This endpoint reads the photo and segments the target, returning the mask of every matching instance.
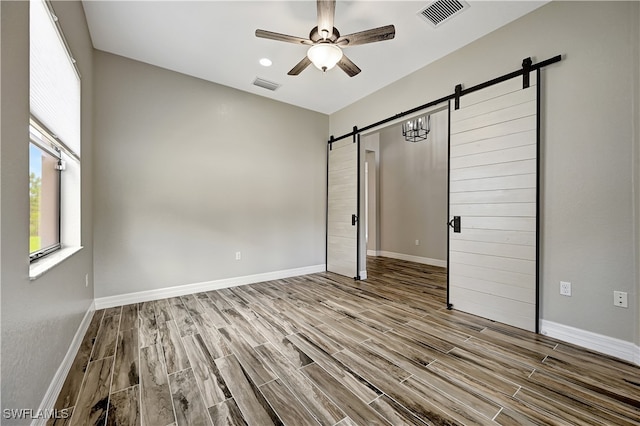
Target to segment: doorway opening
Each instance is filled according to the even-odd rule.
[[[447,264],[448,148],[448,109],[441,106],[422,114],[431,115],[431,129],[426,140],[414,143],[406,141],[403,136],[400,121],[362,136],[361,150],[363,177],[362,184],[363,248],[363,261],[379,256],[445,268]]]

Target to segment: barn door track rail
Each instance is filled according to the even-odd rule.
[[[361,128],[354,126],[353,131],[338,137],[331,135],[328,142],[330,146],[334,142],[365,132],[371,129],[401,118],[414,114],[420,111],[454,99],[455,110],[459,108],[459,100],[461,96],[477,91],[519,76],[523,76],[523,88],[529,87],[529,76],[530,72],[536,71],[547,66],[559,62],[562,58],[560,54],[549,59],[533,64],[531,57],[525,58],[520,69],[465,89],[460,83],[454,88],[454,93],[429,102],[411,109],[394,115]]]

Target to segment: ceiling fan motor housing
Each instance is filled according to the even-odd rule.
[[[324,39],[322,35],[319,31],[318,26],[315,26],[311,31],[309,35],[309,39],[315,43],[319,42],[324,40],[327,40],[333,43],[337,41],[340,36],[340,34],[337,28],[333,27],[333,32],[325,39]]]

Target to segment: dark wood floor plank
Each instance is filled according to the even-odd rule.
[[[449,359],[455,357],[469,364],[482,367],[489,371],[498,372],[501,376],[518,383],[523,379],[528,377],[534,372],[535,368],[521,363],[506,356],[494,355],[490,352],[486,351],[480,346],[472,344],[470,345],[465,345],[465,348],[455,348],[447,354]]]
[[[139,327],[139,343],[141,348],[156,344],[158,340],[158,332],[155,308],[154,307],[154,302],[141,302],[138,307],[138,312],[140,320]]]
[[[349,388],[351,392],[365,402],[369,402],[377,398],[382,392],[373,385],[351,369],[334,358],[322,348],[318,346],[312,341],[301,335],[292,335],[287,338],[311,359],[322,367],[341,383],[345,386]]]
[[[194,295],[186,295],[180,297],[180,298],[191,316],[195,315],[204,314],[205,310],[204,308],[195,297]]]
[[[292,324],[290,320],[282,316],[276,309],[266,305],[267,304],[261,305],[251,305],[251,307],[262,319],[270,324],[273,329],[277,329],[282,334],[286,336],[287,335],[295,333],[298,329]]]
[[[372,331],[359,324],[354,322],[345,322],[332,319],[325,319],[324,324],[329,327],[333,330],[340,333],[351,340],[356,343],[360,343],[368,339],[372,338],[373,329]]]
[[[226,299],[231,305],[235,307],[237,305],[242,304],[246,304],[249,302],[234,292],[233,288],[226,288],[218,290],[218,294],[222,297]]]
[[[485,407],[477,400],[470,404],[468,403],[471,398],[466,398],[464,403],[440,390],[438,387],[426,386],[424,382],[411,377],[401,384],[419,395],[428,395],[430,401],[434,401],[442,411],[444,411],[448,417],[463,424],[470,425],[474,424],[479,425],[486,425],[491,423],[493,416],[497,415],[499,411],[497,408],[491,416],[486,415],[490,407]],[[473,408],[481,408],[481,411],[485,411],[484,415]]]
[[[200,334],[211,356],[215,359],[229,355],[231,351],[228,345],[224,340],[211,320],[207,313],[202,315],[193,315],[192,318],[199,334]]]
[[[606,396],[640,410],[640,380],[637,376],[631,377],[629,381],[625,380],[612,380],[605,370],[594,367],[588,369],[577,367],[570,362],[556,358],[552,354],[545,359],[543,363],[545,371],[551,371],[565,380],[587,389]]]
[[[216,363],[224,379],[229,385],[230,391],[234,399],[244,418],[249,425],[283,425],[282,421],[268,403],[258,388],[256,384],[247,373],[234,354],[226,357],[217,359]]]
[[[219,290],[214,290],[216,291],[211,291],[205,292],[208,296],[212,302],[217,308],[219,311],[223,311],[225,309],[231,308],[234,306],[226,300],[222,295]]]
[[[138,385],[113,393],[110,395],[107,422],[107,426],[141,426],[140,409],[140,392],[139,385]]]
[[[266,338],[258,332],[258,330],[249,323],[249,321],[234,308],[230,308],[223,311],[223,312],[227,317],[232,325],[231,326],[253,347],[266,343]]]
[[[332,425],[345,417],[344,412],[337,407],[318,387],[299,371],[293,368],[291,364],[269,343],[258,347],[255,349],[262,357],[270,368],[288,388],[289,387],[306,408],[323,425]]]
[[[120,316],[122,312],[122,306],[118,306],[114,307],[108,308],[104,310],[104,317],[106,318],[112,316]]]
[[[299,368],[304,366],[313,362],[307,355],[290,342],[280,330],[272,326],[261,318],[251,321],[251,325],[257,329],[267,340],[270,343],[290,362],[292,363],[294,368]]]
[[[637,376],[637,366],[627,361],[593,351],[574,345],[568,343],[555,341],[557,344],[554,350],[554,356],[560,359],[570,360],[574,363],[579,363],[583,365],[596,365],[609,371],[619,377],[632,377]]]
[[[595,416],[606,419],[613,424],[628,422],[640,421],[640,410],[596,391],[580,387],[564,379],[549,372],[536,370],[530,377],[527,383],[527,387],[539,393],[542,390],[547,389],[545,396],[561,400],[570,399],[565,403],[569,405],[575,404]],[[534,384],[540,387],[533,387]]]
[[[209,408],[209,413],[214,426],[243,426],[247,425],[245,420],[236,403],[234,398],[230,398],[216,405]]]
[[[529,415],[525,414],[524,410],[528,407],[520,407],[520,410],[515,410],[508,407],[502,410],[496,417],[494,421],[499,424],[505,426],[526,426],[555,425],[563,425],[564,423],[559,419],[555,419],[540,412],[531,411]]]
[[[342,352],[344,354],[350,354],[353,356],[366,360],[366,362],[377,368],[380,373],[393,380],[400,382],[408,378],[411,374],[400,366],[364,345],[356,345]],[[336,358],[340,359],[339,355],[335,355]]]
[[[115,353],[116,343],[118,335],[118,330],[120,319],[120,314],[114,314],[109,316],[104,317],[96,338],[93,351],[91,357],[91,361],[113,356]]]
[[[266,399],[286,425],[317,426],[321,424],[315,418],[304,406],[298,399],[279,379],[267,383],[261,386],[260,390],[264,395]]]
[[[477,366],[473,366],[459,361],[456,357],[450,356],[445,356],[428,365],[428,369],[436,372],[441,376],[445,376],[465,387],[471,392],[479,391],[486,395],[490,396],[499,392],[506,396],[513,396],[518,390],[520,386],[513,382],[505,379],[496,374],[489,372],[482,368]]]
[[[66,426],[70,425],[74,407],[67,408],[55,411],[52,417],[48,419],[46,425],[49,426]]]
[[[162,349],[159,344],[154,344],[140,349],[140,357],[141,413],[141,424],[145,426],[164,426],[169,425],[175,422],[171,393],[169,387],[167,375],[163,360]]]
[[[169,375],[169,381],[176,418],[176,422],[178,426],[194,425],[212,425],[208,410],[206,409],[200,393],[197,386],[193,386],[195,379],[192,369],[189,368]]]
[[[342,350],[346,347],[339,343],[340,341],[344,342],[351,343],[347,336],[335,330],[326,324],[323,324],[316,327],[305,327],[299,330],[299,334],[303,335],[320,347],[329,354],[333,354]]]
[[[411,373],[417,371],[421,371],[427,365],[434,361],[437,358],[427,349],[423,351],[418,347],[404,345],[390,339],[384,343],[376,339],[372,339],[362,343],[366,346],[400,367],[406,371]]]
[[[425,422],[432,422],[436,424],[451,425],[458,424],[457,420],[453,419],[444,412],[437,403],[431,402],[429,396],[416,393],[394,380],[387,377],[379,372],[378,368],[365,360],[348,353],[348,351],[344,351],[337,354],[342,359],[343,363],[348,364],[352,369],[390,397],[403,406],[416,417]]]
[[[587,412],[580,412],[575,410],[570,406],[564,404],[556,400],[547,398],[541,398],[525,388],[521,388],[515,396],[515,398],[526,403],[530,406],[534,406],[543,411],[548,413],[552,413],[557,417],[561,418],[563,421],[573,425],[599,425],[604,426],[611,423],[601,420]],[[616,425],[621,425],[621,422],[617,422]]]
[[[194,295],[198,301],[202,306],[206,315],[207,315],[212,322],[216,328],[224,327],[229,325],[228,320],[224,316],[221,311],[211,299],[207,293],[198,293]]]
[[[160,299],[162,300],[157,300],[153,302],[156,319],[158,323],[166,322],[173,320],[171,312],[171,308],[168,299]]]
[[[83,426],[96,425],[104,425],[106,421],[109,397],[109,389],[111,378],[112,369],[114,358],[113,357],[103,358],[89,363],[77,403],[74,409],[71,421],[72,426],[79,425]]]
[[[189,309],[185,306],[180,297],[174,297],[168,299],[170,306],[172,316],[175,321],[180,332],[181,336],[196,334],[197,330],[189,312]]]
[[[172,374],[179,371],[184,370],[190,367],[190,364],[179,332],[177,326],[174,321],[167,321],[158,324],[159,338],[163,351],[166,369],[168,374]]]
[[[318,325],[322,323],[318,318],[316,314],[307,310],[305,305],[293,303],[287,300],[281,299],[274,300],[274,305],[280,310],[281,314],[294,321],[304,324],[308,324],[314,326]]]
[[[431,422],[425,422],[415,416],[404,407],[386,395],[382,395],[370,403],[369,405],[387,420],[391,424],[396,426],[427,425],[435,425]]]
[[[458,347],[455,347],[454,351],[462,349],[477,355],[496,362],[501,362],[506,365],[510,365],[515,369],[521,369],[526,377],[530,375],[540,364],[542,360],[537,360],[520,355],[516,348],[497,345],[488,341],[472,337]]]
[[[93,345],[105,311],[96,311],[93,315],[82,341],[59,394],[54,406],[57,410],[71,407],[75,405],[82,383],[86,369],[90,359]]]
[[[139,326],[138,305],[136,304],[130,304],[122,306],[122,312],[119,331],[122,331],[135,328],[136,330]]]
[[[219,331],[225,341],[242,365],[247,374],[251,377],[256,386],[259,386],[276,378],[276,377],[266,365],[251,346],[247,343],[245,339],[241,336],[232,328],[220,328]]]
[[[385,334],[391,336],[397,336],[403,340],[407,341],[411,340],[418,343],[435,349],[442,353],[446,353],[453,349],[453,348],[461,346],[466,339],[461,339],[445,338],[410,327],[406,324],[396,326],[392,331]],[[452,340],[457,340],[454,342],[450,341]]]
[[[307,366],[301,369],[316,385],[326,393],[329,397],[347,416],[358,424],[375,425],[390,425],[387,421],[374,410],[352,393],[344,386],[318,365],[314,363]]]
[[[111,389],[111,393],[139,384],[139,370],[138,366],[139,356],[138,330],[134,328],[128,328],[118,333],[118,337],[115,360],[113,378]]]
[[[424,393],[433,395],[436,393],[440,393],[450,400],[459,402],[473,410],[483,415],[488,419],[492,419],[499,413],[501,406],[489,399],[483,392],[471,387],[466,386],[466,383],[453,381],[445,374],[438,370],[433,370],[428,368],[404,382],[405,385],[417,390],[424,390]]]
[[[213,357],[208,351],[200,335],[196,334],[194,335],[187,335],[182,338],[191,367],[192,366],[196,382],[197,382],[201,391],[205,404],[207,408],[217,404],[231,397],[227,384],[222,377]]]

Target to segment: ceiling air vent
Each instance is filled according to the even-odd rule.
[[[257,77],[256,78],[253,83],[254,85],[273,91],[277,90],[281,85],[277,83],[270,81]]]
[[[432,2],[424,8],[419,11],[418,15],[427,21],[435,28],[436,28],[460,13],[465,9],[469,8],[469,4],[463,1],[455,0],[437,0]]]

